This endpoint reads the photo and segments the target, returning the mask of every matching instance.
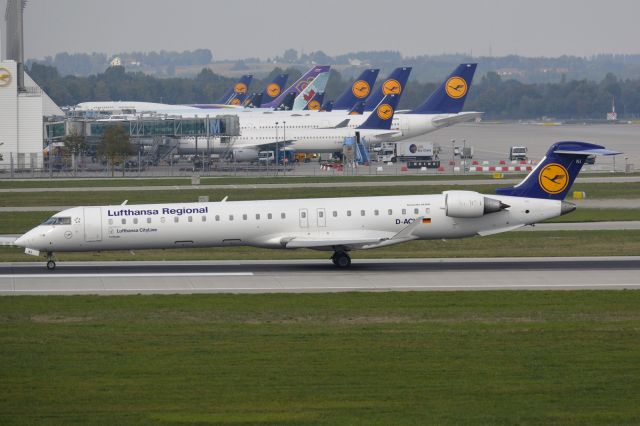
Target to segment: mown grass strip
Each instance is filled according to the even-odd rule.
[[[213,202],[229,195],[229,201],[274,199],[348,197],[357,196],[408,195],[419,194],[437,194],[450,189],[475,191],[487,194],[494,194],[496,188],[505,184],[497,185],[455,185],[393,186],[318,188],[253,188],[203,189],[148,191],[81,192],[72,192],[3,193],[0,199],[0,206],[40,206],[44,205],[61,206],[121,204],[126,198],[132,204],[184,202],[196,202],[199,196],[208,195]],[[574,190],[586,192],[589,198],[602,199],[622,198],[629,199],[640,198],[640,183],[576,184]]]
[[[640,291],[380,293],[89,297],[0,297],[0,424],[186,424],[375,424],[639,424],[640,408],[636,401],[640,388]]]

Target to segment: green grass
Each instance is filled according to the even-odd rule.
[[[476,174],[452,175],[432,174],[426,175],[411,174],[407,175],[368,175],[346,176],[335,175],[315,176],[285,176],[243,177],[237,176],[201,177],[201,185],[241,185],[264,184],[306,183],[359,182],[395,181],[400,182],[408,181],[477,180],[492,179],[492,174]],[[162,186],[191,185],[190,177],[183,178],[171,177],[141,178],[123,177],[110,178],[95,178],[29,179],[22,180],[8,179],[0,180],[0,188],[4,189],[15,188],[65,188],[143,186]],[[640,175],[640,173],[585,173],[580,177],[631,177]],[[522,179],[525,174],[515,174],[505,173],[505,179]]]
[[[518,257],[549,256],[551,246],[554,253],[563,256],[625,256],[640,255],[640,230],[616,230],[612,231],[560,231],[512,232],[486,237],[478,237],[455,240],[446,240],[415,241],[378,249],[352,252],[353,259],[405,258],[439,258],[484,257]],[[156,250],[137,250],[133,256],[129,251],[113,251],[81,253],[56,253],[59,261],[129,261],[152,260],[156,261],[195,260],[253,260],[328,259],[330,253],[303,249],[299,250],[276,250],[247,247],[220,247],[216,248],[195,248]],[[13,247],[0,247],[0,262],[43,262],[43,257],[35,257],[24,254],[22,249]]]
[[[193,202],[203,195],[208,195],[211,201],[219,200],[229,195],[229,201],[264,199],[319,198],[334,197],[428,194],[438,194],[449,189],[468,190],[489,194],[494,193],[496,188],[505,184],[487,185],[445,185],[405,186],[382,187],[296,188],[259,188],[197,189],[164,191],[120,191],[98,192],[68,192],[4,193],[0,199],[0,206],[63,206],[119,204],[128,199],[130,204],[185,202]],[[589,198],[603,199],[620,198],[640,198],[640,182],[635,183],[577,184],[573,190],[586,192]]]
[[[640,364],[640,291],[565,292],[540,292],[377,293],[91,297],[0,297],[0,424],[266,424],[355,424],[370,425],[413,424],[576,424],[639,424]]]

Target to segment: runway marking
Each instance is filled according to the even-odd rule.
[[[221,272],[213,272],[209,273],[205,272],[201,273],[111,273],[75,274],[71,273],[63,274],[53,273],[31,274],[0,274],[0,278],[76,278],[115,278],[124,277],[128,278],[165,277],[194,277],[217,276],[253,276],[254,272],[231,272],[227,273]]]

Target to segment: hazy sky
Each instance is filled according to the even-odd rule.
[[[25,58],[39,58],[62,51],[114,53],[128,51],[211,49],[216,59],[232,59],[253,56],[265,58],[280,54],[288,47],[306,51],[321,50],[330,55],[362,50],[394,49],[406,55],[470,52],[475,56],[517,54],[527,56],[558,56],[564,54],[583,56],[601,53],[640,53],[637,23],[640,12],[640,0],[453,0],[439,1],[416,0],[135,0],[29,0],[25,14]],[[3,12],[5,0],[0,0]]]

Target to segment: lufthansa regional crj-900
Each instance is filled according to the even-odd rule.
[[[575,205],[563,200],[588,156],[618,154],[599,145],[582,142],[558,142],[551,146],[546,155],[533,171],[519,185],[498,189],[497,194],[483,194],[471,191],[454,190],[432,195],[415,195],[251,201],[74,207],[58,213],[17,239],[14,244],[25,248],[26,253],[34,255],[46,254],[48,270],[56,267],[54,252],[72,252],[242,245],[278,249],[306,248],[333,252],[331,259],[336,266],[345,268],[351,264],[350,251],[388,246],[414,240],[445,239],[492,235],[556,217],[574,211]],[[380,113],[380,105],[373,114]]]

